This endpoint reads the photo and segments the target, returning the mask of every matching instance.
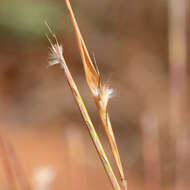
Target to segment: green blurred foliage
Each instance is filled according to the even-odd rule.
[[[4,1],[0,3],[0,35],[3,36],[7,36],[8,38],[12,37],[21,40],[31,40],[38,39],[45,36],[43,35],[47,32],[47,28],[44,23],[44,21],[47,21],[48,23],[54,30],[59,29],[60,26],[64,27],[65,22],[63,22],[63,20],[65,16],[64,6],[59,6],[61,5],[57,3],[52,1],[45,1],[47,2],[41,1],[35,1],[27,0],[29,1],[20,0],[17,0],[13,1]]]

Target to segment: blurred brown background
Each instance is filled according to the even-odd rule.
[[[186,22],[183,26],[183,13],[188,6],[183,7],[183,0],[180,5],[176,4],[169,15],[170,6],[167,1],[161,0],[120,0],[116,1],[104,0],[89,1],[85,0],[72,0],[71,2],[87,45],[92,56],[94,54],[104,82],[109,84],[115,91],[114,96],[109,105],[110,114],[129,185],[129,190],[152,189],[173,189],[176,182],[176,167],[178,159],[176,153],[183,156],[179,160],[179,164],[183,162],[178,177],[184,189],[188,189],[189,185],[190,174],[186,171],[190,155],[188,139],[189,135],[188,122],[188,88],[189,75],[185,76],[184,70],[188,72],[189,66],[183,67],[188,61],[188,52],[183,40],[188,44],[189,40],[180,29],[184,28],[188,37],[189,30],[189,13],[187,9]],[[111,159],[112,159],[107,141],[103,132],[94,103],[86,83],[80,57],[71,23],[63,0],[0,0],[0,7],[0,129],[2,134],[13,146],[19,160],[34,190],[87,189],[111,189],[111,187],[92,144],[64,76],[64,72],[59,66],[47,67],[48,63],[49,45],[45,36],[48,31],[43,21],[47,21],[63,45],[65,58],[87,106],[89,111]],[[170,75],[171,65],[170,60],[174,57],[182,62],[174,72],[174,87],[173,109],[177,110],[172,116],[171,105],[172,94],[169,93],[172,86]],[[9,189],[9,185],[2,165],[0,172],[0,189]],[[176,132],[172,133],[175,129],[184,142],[178,146],[184,151],[180,154],[177,148]],[[38,179],[43,178],[48,187],[40,187]],[[175,113],[179,116],[178,112],[185,117],[181,117],[175,122]],[[175,124],[181,121],[174,128],[170,127],[171,119]],[[173,46],[176,47],[176,55],[172,50]],[[170,39],[174,39],[174,44],[170,43]],[[174,25],[170,22],[174,17]],[[187,56],[182,54],[187,51]],[[182,87],[185,81],[187,85]]]

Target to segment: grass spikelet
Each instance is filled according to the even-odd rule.
[[[81,96],[70,72],[65,61],[62,50],[62,46],[58,43],[57,39],[51,30],[50,31],[50,32],[54,38],[55,42],[53,45],[53,43],[48,37],[51,46],[50,51],[50,58],[49,65],[51,65],[60,64],[61,66],[64,70],[67,81],[69,85],[74,98],[78,106],[82,116],[88,129],[90,135],[92,139],[96,149],[101,160],[107,175],[109,178],[114,190],[119,190],[121,189],[119,184],[110,164],[102,145],[92,122]]]
[[[76,36],[78,45],[80,52],[84,68],[87,82],[89,83],[87,84],[91,84],[90,87],[92,91],[96,91],[100,86],[100,77],[98,69],[95,66],[91,60],[85,44],[83,38],[81,34],[76,20],[74,15],[69,1],[67,0],[65,0],[67,7],[69,11],[69,13],[71,17],[71,19]]]
[[[125,178],[122,165],[114,135],[109,115],[107,110],[107,106],[110,98],[113,92],[113,90],[108,88],[107,86],[102,86],[100,78],[100,75],[95,62],[95,67],[90,57],[86,46],[82,36],[78,25],[71,6],[69,0],[65,0],[69,13],[78,43],[78,47],[80,52],[83,65],[87,82],[89,87],[91,90],[93,96],[96,103],[97,108],[99,112],[105,132],[108,138],[114,158],[116,162],[119,172],[121,180],[121,182],[125,190],[127,190],[127,182]]]

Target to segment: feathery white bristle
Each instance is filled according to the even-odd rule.
[[[93,95],[96,97],[100,96],[99,95],[99,89],[97,88],[93,89],[92,88]]]
[[[114,90],[111,88],[107,88],[109,87],[105,85],[105,86],[102,87],[101,93],[101,97],[100,102],[102,106],[103,109],[107,109],[107,106],[110,99],[113,95]]]
[[[61,66],[63,62],[65,62],[63,55],[63,50],[62,45],[60,45],[57,43],[53,45],[51,42],[51,45],[49,59],[49,63],[48,61],[49,66],[54,66],[52,65],[61,64]]]
[[[114,90],[112,88],[108,88],[106,91],[107,97],[109,99],[113,96]]]
[[[51,46],[50,48],[50,52],[49,57],[48,66],[52,66],[58,64],[60,64],[62,68],[64,68],[66,63],[65,64],[65,60],[63,54],[63,48],[61,44],[59,44],[59,43],[56,36],[53,32],[50,27],[46,21],[44,21],[44,22],[53,38],[55,42],[55,43],[52,42],[50,38],[49,38],[47,34],[46,36]]]

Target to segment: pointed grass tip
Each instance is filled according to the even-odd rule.
[[[52,41],[46,33],[46,38],[47,38],[50,44],[50,48],[49,46],[50,51],[48,61],[48,67],[58,64],[60,64],[62,67],[65,62],[65,60],[63,54],[63,48],[61,44],[59,44],[56,36],[53,32],[49,25],[48,25],[47,21],[44,21],[45,24],[48,29],[49,32],[53,38],[55,42],[53,43]]]

